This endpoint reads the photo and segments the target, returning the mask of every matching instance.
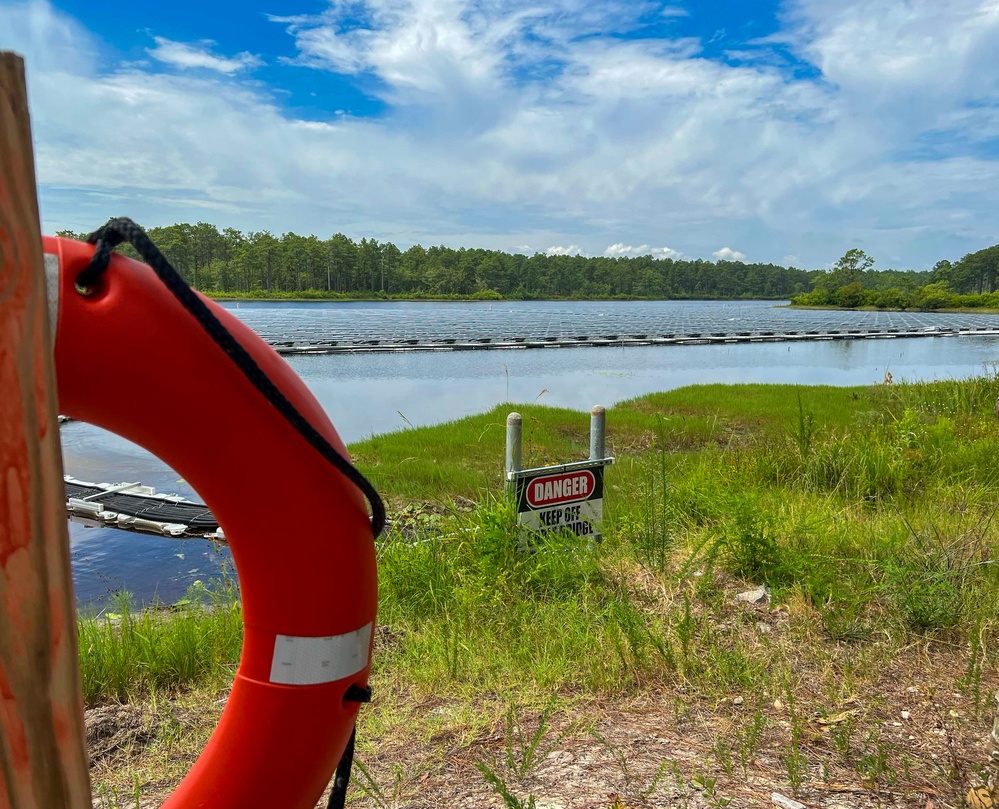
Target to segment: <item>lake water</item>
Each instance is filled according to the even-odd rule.
[[[856,385],[879,383],[890,369],[896,382],[970,377],[988,370],[999,360],[999,337],[975,335],[865,340],[677,346],[659,346],[297,356],[288,359],[326,409],[347,443],[375,434],[446,421],[486,410],[504,402],[534,402],[588,411],[593,404],[609,405],[647,393],[701,383],[771,383]],[[114,592],[125,588],[145,600],[155,598],[171,601],[181,597],[193,581],[215,578],[230,561],[228,552],[202,540],[175,540],[104,528],[88,528],[70,523],[71,549],[77,598],[82,605],[103,603]],[[163,491],[197,497],[173,471],[137,446],[84,423],[72,423],[62,426],[65,472],[81,479],[100,482],[139,481]],[[772,303],[667,303],[658,306],[688,308],[685,318],[728,318],[736,307],[746,316],[774,317]],[[278,314],[294,310],[296,318],[331,320],[342,315],[336,305],[270,305]],[[418,304],[415,316],[424,321],[454,317],[454,305]],[[632,317],[627,307],[654,308],[657,304],[584,304],[591,318],[612,307]],[[554,318],[554,304],[532,304],[537,309]],[[947,316],[933,316],[930,325],[948,326]],[[979,314],[975,322],[999,323]],[[561,320],[581,317],[572,311]],[[255,304],[266,315],[269,305]]]

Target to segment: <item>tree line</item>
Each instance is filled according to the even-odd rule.
[[[245,233],[230,227],[220,230],[208,222],[149,228],[149,236],[191,285],[209,295],[279,297],[375,297],[582,298],[727,299],[746,298],[783,299],[811,290],[813,272],[771,264],[722,261],[659,259],[647,256],[617,258],[507,253],[495,250],[414,246],[402,251],[393,243],[364,238],[357,242],[339,232],[326,240],[289,232],[279,237],[266,231]],[[82,239],[85,235],[61,231],[59,235]]]
[[[969,254],[956,262],[939,261],[931,271],[874,269],[874,260],[860,249],[850,249],[829,272],[740,261],[638,257],[596,257],[509,253],[488,249],[413,246],[403,251],[392,243],[363,238],[358,242],[339,232],[326,239],[289,232],[278,237],[267,231],[244,232],[199,221],[149,229],[148,234],[191,285],[211,296],[319,298],[357,297],[550,299],[554,298],[741,299],[790,299],[800,305],[896,308],[937,308],[982,305],[967,301],[995,293],[999,268],[999,245]],[[85,235],[61,230],[59,235],[82,239]]]
[[[858,248],[851,249],[837,261],[832,271],[816,277],[809,292],[791,297],[794,305],[827,307],[931,310],[977,308],[999,309],[999,292],[996,287],[999,274],[999,244],[966,255],[956,262],[941,260],[928,272],[877,271],[873,269],[874,259]]]

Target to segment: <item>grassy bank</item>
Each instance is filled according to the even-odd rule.
[[[999,492],[999,429],[993,411],[999,380],[984,377],[970,381],[870,387],[702,386],[648,396],[615,407],[608,412],[608,448],[618,459],[607,475],[605,541],[596,549],[566,536],[542,539],[533,553],[520,552],[512,512],[500,497],[505,417],[511,406],[442,426],[379,436],[351,447],[358,464],[385,493],[396,521],[379,548],[380,610],[373,683],[377,701],[362,712],[357,806],[507,806],[614,807],[763,805],[773,790],[821,806],[954,805],[981,774],[996,677],[996,629],[999,624],[996,505]],[[177,612],[81,623],[84,677],[89,704],[131,715],[130,735],[95,760],[95,786],[107,805],[133,806],[130,796],[165,792],[199,751],[223,702],[238,654],[238,603],[224,587],[210,610],[182,605]],[[560,409],[517,405],[524,418],[525,466],[586,457],[588,415]],[[767,588],[756,603],[735,597],[758,586]]]

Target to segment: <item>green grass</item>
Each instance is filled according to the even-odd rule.
[[[207,589],[198,583],[183,602],[164,608],[131,609],[128,594],[120,595],[114,609],[97,616],[83,615],[78,623],[81,671],[84,699],[90,705],[111,701],[124,702],[158,692],[175,692],[180,689],[232,681],[239,658],[243,634],[242,615],[237,593],[232,581],[222,581]]]
[[[584,689],[618,689],[657,678],[695,678],[703,687],[716,688],[751,679],[756,669],[739,648],[719,649],[710,627],[725,609],[714,602],[725,577],[768,586],[780,597],[798,596],[812,606],[830,637],[861,639],[875,632],[945,632],[967,639],[999,617],[984,596],[996,586],[994,505],[999,493],[999,440],[991,405],[999,386],[993,376],[962,382],[867,387],[699,386],[642,397],[613,408],[608,415],[608,447],[619,459],[608,473],[605,542],[597,549],[570,537],[543,537],[530,554],[523,551],[512,510],[501,498],[505,406],[456,422],[372,438],[351,446],[356,461],[397,507],[407,503],[409,518],[427,504],[438,504],[436,513],[402,521],[379,545],[380,620],[402,638],[377,659],[379,669],[428,687],[444,677],[458,688],[500,688],[523,681],[543,690],[571,683]],[[122,699],[135,693],[229,675],[239,656],[238,602],[225,588],[210,611],[192,605],[173,612],[124,613],[121,621],[83,620],[80,629],[87,700]],[[524,463],[533,467],[587,455],[587,414],[533,405],[517,407],[524,417]],[[471,512],[438,507],[462,497],[479,503]]]
[[[746,774],[763,750],[778,750],[769,767],[781,773],[787,793],[804,794],[816,772],[849,772],[866,784],[894,785],[908,770],[909,755],[879,735],[879,721],[865,727],[836,719],[827,736],[814,737],[804,718],[840,714],[853,693],[877,693],[878,674],[917,645],[934,642],[951,651],[959,671],[945,689],[973,694],[976,707],[987,703],[981,684],[995,668],[999,537],[999,429],[993,411],[999,380],[987,375],[969,381],[853,388],[774,386],[699,386],[638,398],[608,410],[608,449],[618,460],[607,472],[604,541],[598,547],[568,536],[542,536],[524,548],[511,507],[501,496],[506,414],[513,408],[524,415],[524,466],[584,458],[588,451],[588,414],[539,406],[509,406],[448,424],[376,437],[350,447],[356,461],[384,492],[398,520],[378,547],[380,607],[373,678],[378,691],[417,701],[446,691],[452,703],[469,706],[465,728],[512,724],[517,708],[494,706],[515,691],[528,707],[632,695],[670,693],[678,716],[692,698],[717,705],[738,693],[750,708],[726,738],[715,738],[693,770],[705,795]],[[80,622],[85,697],[89,703],[127,699],[231,679],[239,648],[239,609],[231,590],[222,589],[211,609],[192,606]],[[516,784],[526,775],[510,756],[479,762],[483,779],[508,806],[530,801]],[[755,611],[733,603],[733,594],[759,584],[769,587],[774,610]],[[378,708],[367,714],[369,735],[390,734],[401,718]],[[518,744],[535,751],[543,740],[516,726]],[[770,717],[777,700],[790,707],[790,725]],[[432,733],[429,717],[413,717],[411,724]],[[669,780],[660,771],[641,790]],[[396,771],[395,790],[406,780]]]

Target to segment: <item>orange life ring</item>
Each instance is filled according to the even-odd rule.
[[[218,727],[191,771],[163,805],[164,809],[314,808],[330,779],[351,735],[358,705],[344,699],[350,686],[367,686],[377,601],[375,554],[367,508],[361,493],[302,437],[269,403],[162,284],[150,267],[116,253],[97,288],[85,296],[75,289],[76,278],[94,255],[94,246],[67,239],[46,237],[43,243],[50,280],[58,270],[58,314],[55,352],[60,412],[107,429],[142,446],[166,462],[195,488],[217,517],[231,549],[241,588],[245,634],[240,664]],[[345,458],[346,449],[320,405],[283,359],[229,312],[202,297],[208,307],[292,403]]]

